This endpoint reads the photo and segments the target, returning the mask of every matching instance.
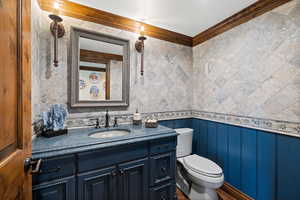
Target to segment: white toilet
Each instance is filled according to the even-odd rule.
[[[177,165],[176,182],[178,187],[192,200],[218,200],[217,194],[215,190],[223,185],[224,181],[224,177],[222,169],[218,165],[212,161],[203,157],[196,155],[191,155],[192,149],[193,129],[185,128],[175,129],[178,134],[177,157]]]

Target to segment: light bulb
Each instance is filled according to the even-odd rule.
[[[58,2],[54,2],[53,6],[54,8],[54,9],[58,10],[60,8],[60,4]]]

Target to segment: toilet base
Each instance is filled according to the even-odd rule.
[[[190,199],[191,200],[219,200],[218,196],[216,192],[216,190],[212,189],[205,188],[194,184],[193,183],[190,191],[188,195],[187,195]]]

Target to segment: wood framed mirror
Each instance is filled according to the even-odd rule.
[[[69,68],[70,70],[70,91],[69,95],[71,108],[90,107],[125,107],[129,106],[130,62],[130,44],[129,40],[124,39],[96,32],[73,27],[71,28],[70,57],[71,59]]]

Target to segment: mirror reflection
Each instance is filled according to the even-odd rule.
[[[107,100],[122,101],[122,86],[123,56],[123,46],[82,37],[79,37],[79,52],[80,56],[79,63],[79,77],[78,81],[79,87],[79,101],[103,101]]]

